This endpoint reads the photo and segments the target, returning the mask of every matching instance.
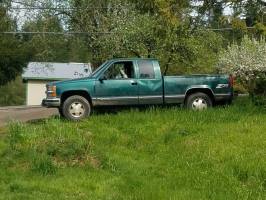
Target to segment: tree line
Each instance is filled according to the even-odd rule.
[[[266,1],[260,0],[152,0],[63,0],[59,1],[51,0],[43,1],[21,0],[1,0],[0,5],[0,85],[4,85],[18,76],[29,61],[60,62],[90,62],[95,67],[107,59],[119,57],[154,57],[159,58],[165,74],[198,73],[208,73],[215,72],[218,54],[231,43],[240,43],[245,34],[258,38],[266,34],[266,16],[265,12]],[[10,32],[25,32],[24,34],[14,33]],[[67,32],[72,34],[55,34]]]

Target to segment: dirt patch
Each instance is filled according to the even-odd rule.
[[[51,108],[51,109],[40,107],[18,107],[12,108],[8,107],[10,108],[1,108],[0,111],[0,127],[2,127],[8,123],[13,121],[28,122],[26,121],[41,119],[48,118],[54,115],[58,115],[58,113],[57,109]]]

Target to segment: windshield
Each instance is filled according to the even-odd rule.
[[[106,62],[105,62],[94,71],[90,76],[91,77],[95,77],[100,70],[101,72],[101,68],[102,70],[106,65],[108,62],[107,60]]]

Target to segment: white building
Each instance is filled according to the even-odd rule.
[[[46,84],[49,82],[56,81],[71,79],[86,77],[92,73],[90,64],[80,63],[59,63],[37,62],[30,62],[27,67],[24,71],[22,75],[23,80],[26,84],[26,104],[30,106],[41,105],[42,99],[46,96],[45,92],[46,88]]]

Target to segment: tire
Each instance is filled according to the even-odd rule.
[[[186,108],[193,110],[204,110],[212,107],[213,105],[213,103],[211,99],[208,95],[204,93],[198,92],[199,93],[194,93],[189,95],[186,100],[185,104]]]
[[[75,95],[76,96],[71,96],[64,101],[62,107],[62,113],[65,118],[72,121],[79,121],[89,116],[91,112],[91,106],[87,99],[81,96]]]

